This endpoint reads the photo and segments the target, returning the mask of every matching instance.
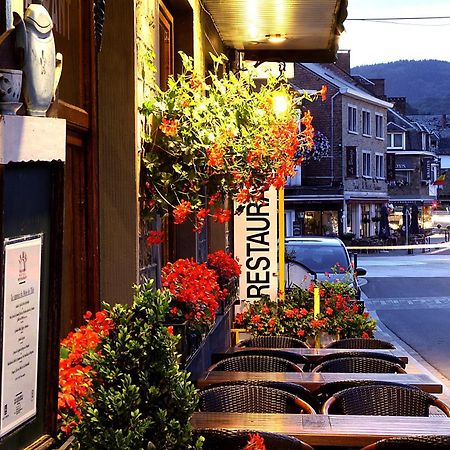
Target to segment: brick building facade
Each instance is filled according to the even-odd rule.
[[[346,66],[342,68],[335,64],[296,64],[293,84],[297,89],[318,90],[325,84],[328,88],[328,99],[322,103],[317,102],[305,106],[310,109],[314,117],[314,127],[322,139],[322,148],[319,152],[319,159],[313,157],[308,159],[302,164],[300,174],[289,181],[286,190],[286,221],[288,234],[342,235],[346,233],[353,233],[357,238],[377,235],[381,206],[388,202],[386,174],[386,134],[387,110],[391,104],[372,95],[358,84],[349,74],[348,60]]]

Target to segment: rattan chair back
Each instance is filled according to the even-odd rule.
[[[395,346],[389,342],[382,340],[377,339],[351,338],[334,341],[327,345],[326,348],[331,348],[354,349],[395,349]]]
[[[433,449],[450,450],[450,436],[435,436],[417,436],[393,438],[384,439],[373,444],[364,447],[362,450],[410,450]]]
[[[247,347],[270,348],[309,348],[309,346],[304,342],[298,339],[292,337],[284,336],[260,336],[252,338],[241,341],[237,344],[237,347]]]
[[[428,416],[430,405],[437,406],[437,398],[432,395],[412,386],[372,385],[355,387],[344,390],[335,394],[325,402],[322,411],[325,414],[366,415],[397,416]]]
[[[372,352],[361,350],[356,350],[344,351],[337,353],[332,353],[325,355],[320,358],[314,363],[309,365],[314,367],[324,362],[330,360],[343,358],[350,357],[363,357],[380,359],[392,362],[397,364],[404,368],[407,366],[399,357],[390,353],[377,352],[373,351]]]
[[[359,357],[347,357],[345,358],[339,358],[326,361],[320,364],[313,369],[313,372],[349,373],[405,373],[405,370],[399,365],[393,362],[375,358]]]
[[[284,349],[258,348],[245,348],[245,347],[232,354],[227,355],[227,357],[231,355],[235,356],[252,355],[256,355],[273,356],[285,359],[290,361],[296,364],[309,364],[309,360],[306,356],[288,351]]]
[[[242,431],[217,429],[217,430],[207,429],[209,430],[196,430],[195,437],[203,436],[205,439],[203,446],[203,450],[241,450],[246,446],[250,439],[250,434],[257,434],[263,438],[265,446],[267,450],[313,450],[312,447],[298,439],[285,435],[256,431]]]
[[[302,372],[301,368],[289,360],[272,356],[260,355],[246,355],[242,356],[234,356],[228,357],[211,366],[207,371],[229,371],[252,372]]]
[[[222,386],[230,386],[239,385],[250,386],[248,385],[268,387],[278,389],[289,393],[294,395],[304,401],[310,405],[314,408],[315,412],[319,412],[319,405],[317,401],[316,396],[312,393],[306,388],[298,384],[284,382],[280,381],[258,380],[244,380],[240,381],[228,381],[220,383],[209,385],[202,389],[202,391],[210,389],[215,387]]]
[[[320,409],[326,401],[333,395],[339,392],[352,387],[372,385],[381,385],[404,386],[404,384],[400,383],[382,381],[370,380],[353,380],[349,379],[349,380],[331,382],[321,385],[314,393],[316,402],[315,406],[319,405]]]
[[[200,411],[215,412],[244,413],[304,413],[315,414],[314,409],[309,405],[294,395],[278,389],[268,387],[251,385],[231,385],[214,387],[200,392],[200,396],[199,407]]]

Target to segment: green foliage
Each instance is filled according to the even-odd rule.
[[[154,290],[151,281],[135,288],[134,302],[131,308],[125,305],[107,306],[114,322],[114,327],[100,345],[101,354],[89,355],[89,361],[94,371],[92,402],[86,402],[83,413],[83,419],[80,425],[74,432],[78,449],[100,450],[107,449],[136,450],[158,449],[175,450],[201,448],[201,443],[194,444],[189,419],[198,402],[196,390],[188,378],[188,374],[180,370],[175,352],[176,338],[170,335],[164,324],[164,318],[168,312],[170,296],[169,292]]]

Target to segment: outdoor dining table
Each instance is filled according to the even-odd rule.
[[[311,362],[315,362],[325,355],[353,352],[358,352],[358,350],[351,349],[325,348],[271,348],[249,347],[233,347],[225,353],[221,353],[215,354],[217,360],[222,359],[228,354],[233,354],[238,353],[241,351],[267,351],[274,350],[272,351],[282,350],[282,351],[304,356]],[[403,363],[408,363],[408,356],[404,351],[397,349],[362,349],[359,351],[366,353],[382,353],[397,356]]]
[[[402,374],[380,373],[319,373],[305,372],[301,373],[297,372],[243,372],[221,371],[211,371],[205,373],[203,377],[197,380],[197,388],[203,388],[209,385],[222,383],[232,381],[247,381],[251,380],[260,381],[272,381],[292,383],[301,385],[311,391],[317,390],[323,385],[327,383],[351,380],[371,380],[387,382],[397,382],[415,386],[428,393],[439,394],[443,392],[443,388],[442,384],[426,374]]]
[[[249,413],[195,412],[190,420],[195,430],[211,429],[250,430],[272,432],[286,434],[300,439],[313,446],[331,445],[338,447],[361,447],[385,438],[418,435],[432,435],[436,434],[450,436],[450,418],[441,416],[419,417],[391,416],[314,415],[298,414],[263,414]]]

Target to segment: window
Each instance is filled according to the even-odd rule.
[[[348,131],[352,133],[357,133],[357,108],[353,106],[348,106]]]
[[[295,169],[295,175],[294,175],[287,177],[287,181],[286,185],[289,186],[301,186],[302,177],[301,176],[301,166],[297,166]]]
[[[383,116],[378,114],[376,114],[375,116],[376,122],[375,120],[376,128],[376,134],[375,132],[376,138],[383,139],[384,137],[383,118]]]
[[[370,177],[371,175],[371,155],[369,151],[363,151],[362,155],[363,159],[363,167],[362,176],[365,177]]]
[[[376,167],[375,168],[376,174],[376,178],[379,178],[384,179],[385,176],[384,171],[385,173],[384,166],[384,155],[382,154],[376,154],[375,157],[375,163]]]
[[[404,149],[404,133],[389,133],[388,136],[388,148],[391,148]]]
[[[427,141],[428,141],[427,137],[428,137],[426,133],[421,133],[422,143],[422,150],[427,150]]]
[[[365,135],[370,136],[371,134],[371,122],[370,124],[371,118],[371,113],[368,111],[363,110],[362,113],[362,134]]]

